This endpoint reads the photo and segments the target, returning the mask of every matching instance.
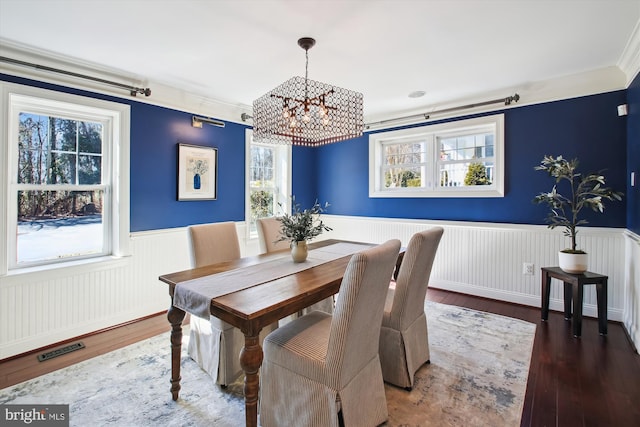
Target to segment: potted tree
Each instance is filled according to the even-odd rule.
[[[592,173],[584,175],[576,171],[579,163],[577,159],[567,160],[561,156],[555,157],[546,155],[535,169],[547,172],[556,181],[551,192],[538,194],[533,200],[534,203],[549,205],[550,211],[546,219],[549,228],[564,227],[564,235],[571,239],[571,247],[561,250],[559,254],[559,263],[562,270],[569,273],[579,274],[587,270],[587,253],[577,247],[576,237],[578,232],[577,227],[588,223],[588,221],[579,217],[583,208],[590,208],[594,211],[603,213],[604,207],[603,200],[622,200],[622,193],[605,186],[605,177],[600,173]],[[567,190],[566,196],[560,193],[558,187],[564,184],[563,189]]]
[[[311,208],[302,210],[299,203],[297,203],[294,196],[292,196],[292,214],[284,213],[279,219],[282,225],[280,233],[281,237],[276,241],[290,241],[291,253],[294,262],[304,262],[308,254],[307,242],[320,235],[325,231],[331,231],[332,229],[322,222],[320,216],[330,204],[326,203],[323,208],[316,200]],[[282,208],[282,204],[278,205]]]

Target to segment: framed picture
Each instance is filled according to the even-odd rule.
[[[214,200],[217,196],[217,149],[213,148],[179,143],[178,148],[178,200]]]

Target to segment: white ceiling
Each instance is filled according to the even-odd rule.
[[[250,106],[255,99],[294,75],[305,76],[305,55],[296,40],[304,35],[314,37],[318,43],[309,52],[309,78],[364,93],[364,118],[396,117],[403,113],[505,90],[504,96],[512,95],[509,90],[533,83],[618,65],[640,19],[640,0],[323,0],[4,0],[0,0],[0,41],[14,43],[135,75],[153,89],[153,82],[230,104]],[[409,98],[407,94],[419,90],[427,92],[422,98]]]

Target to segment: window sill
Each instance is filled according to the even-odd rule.
[[[463,190],[450,190],[430,191],[422,189],[397,189],[381,191],[380,190],[369,193],[369,197],[374,198],[495,198],[504,197],[504,191],[499,189],[474,189],[466,188]]]
[[[13,279],[23,281],[25,277],[36,281],[48,279],[54,279],[84,274],[91,272],[121,268],[127,266],[131,261],[132,256],[105,256],[101,257],[38,266],[32,267],[11,269],[7,271],[6,275],[0,276],[0,281],[5,282]]]

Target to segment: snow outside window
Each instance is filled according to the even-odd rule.
[[[30,267],[66,263],[77,260],[127,254],[128,250],[129,217],[128,196],[129,156],[129,106],[18,85],[5,84],[2,89],[8,140],[0,158],[7,174],[2,176],[6,207],[1,214],[6,226],[6,246],[2,247],[4,272]]]

